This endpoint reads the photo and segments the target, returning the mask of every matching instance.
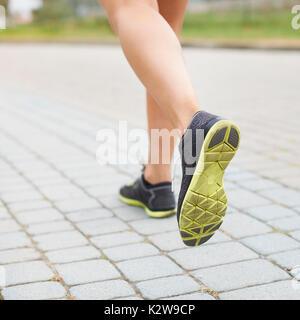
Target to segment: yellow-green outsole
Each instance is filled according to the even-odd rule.
[[[148,215],[153,218],[164,218],[172,215],[176,213],[176,209],[169,210],[165,211],[153,211],[148,208],[141,202],[137,200],[133,199],[127,198],[121,195],[119,195],[120,200],[125,203],[132,206],[136,206],[144,208],[144,209],[147,214]]]
[[[218,229],[222,223],[227,207],[227,199],[223,184],[223,178],[225,170],[234,156],[239,146],[240,138],[240,132],[237,126],[229,120],[220,120],[212,126],[204,140],[199,159],[189,187],[185,195],[180,212],[179,223],[179,227],[182,239],[187,246],[197,246],[209,240]]]

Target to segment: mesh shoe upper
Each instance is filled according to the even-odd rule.
[[[124,197],[142,202],[146,207],[152,211],[165,211],[172,210],[176,208],[176,204],[174,194],[171,187],[171,183],[164,183],[147,187],[144,181],[143,182],[143,177],[139,177],[132,185],[123,186],[120,190],[120,195]]]

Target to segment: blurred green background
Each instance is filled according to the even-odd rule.
[[[189,6],[184,25],[182,36],[183,43],[200,43],[204,40],[208,41],[231,42],[236,43],[256,40],[265,41],[289,42],[299,44],[300,38],[300,30],[294,30],[291,26],[292,15],[291,8],[298,2],[293,0],[191,0]],[[117,41],[101,8],[96,0],[0,0],[0,4],[6,7],[8,15],[8,29],[0,31],[0,42],[15,41],[75,42],[93,43]]]

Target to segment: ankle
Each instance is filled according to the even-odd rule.
[[[186,108],[185,112],[183,112],[179,115],[178,116],[175,123],[176,127],[180,129],[181,133],[183,134],[188,127],[193,117],[200,109],[198,106],[191,106],[193,107]]]
[[[144,176],[145,180],[151,184],[157,184],[163,182],[171,182],[171,170],[169,165],[148,165],[150,164],[146,165],[144,172]]]

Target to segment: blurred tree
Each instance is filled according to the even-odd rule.
[[[89,12],[91,12],[96,9],[99,10],[100,7],[99,4],[97,0],[84,0],[86,1],[78,0],[64,0],[72,9],[75,13],[77,17],[81,17],[89,14]]]
[[[39,22],[48,20],[49,21],[57,21],[72,17],[75,18],[79,18],[86,15],[89,11],[96,8],[98,9],[99,5],[97,0],[84,0],[86,1],[78,0],[43,0],[43,6],[39,9],[34,12],[35,20]]]
[[[4,7],[6,11],[7,13],[8,11],[8,0],[0,0],[0,5]]]
[[[63,0],[43,0],[43,5],[38,9],[34,11],[34,20],[37,22],[49,21],[53,22],[57,22],[66,18],[72,17],[76,16],[76,11],[73,5],[70,5],[69,1]]]

